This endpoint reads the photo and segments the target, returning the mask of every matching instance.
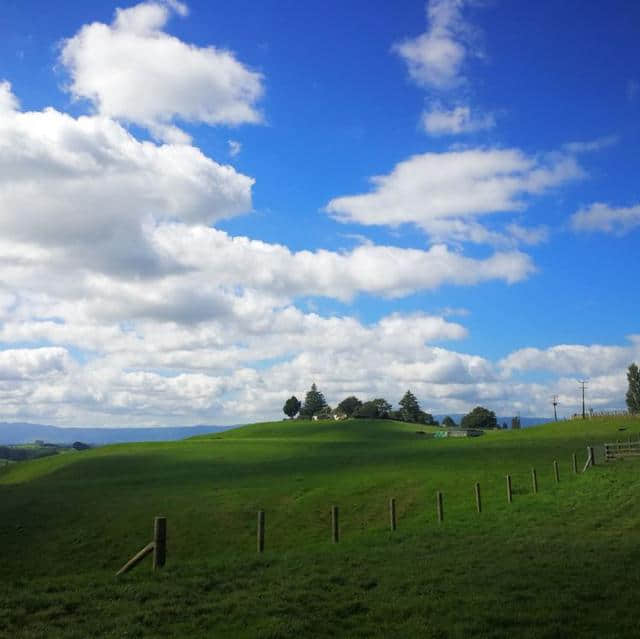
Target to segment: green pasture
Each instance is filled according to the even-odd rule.
[[[637,595],[640,579],[640,464],[629,460],[603,464],[601,444],[639,435],[640,419],[600,418],[556,423],[518,431],[493,431],[474,439],[432,439],[432,428],[389,421],[302,422],[292,421],[259,424],[179,442],[117,445],[0,467],[0,636],[41,637],[628,637],[637,636]],[[154,575],[148,561],[119,579],[114,576],[120,566],[150,540],[155,515],[168,517],[167,566]],[[571,473],[571,453],[577,453],[580,472],[585,462],[587,445],[596,446],[598,464],[583,474]],[[255,553],[256,512],[266,511],[266,553]],[[335,546],[330,540],[330,507],[340,507],[341,541]],[[399,528],[393,534],[388,527],[388,498],[396,498]],[[444,523],[436,522],[436,491],[444,494]],[[481,484],[483,513],[475,512],[474,482]],[[512,475],[513,503],[507,504],[505,474]],[[531,467],[538,471],[539,494],[531,494]],[[553,460],[560,464],[560,483],[554,483]]]

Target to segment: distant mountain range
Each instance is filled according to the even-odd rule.
[[[71,444],[77,441],[93,445],[150,441],[174,441],[193,436],[224,431],[235,426],[222,426],[204,425],[177,427],[172,426],[143,428],[139,427],[107,428],[89,427],[69,428],[27,423],[12,423],[0,422],[0,445],[10,445],[32,443],[37,440],[42,440],[48,443],[61,444]]]

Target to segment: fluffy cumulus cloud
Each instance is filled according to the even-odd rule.
[[[66,259],[77,257],[79,264],[109,271],[143,272],[162,268],[166,260],[149,246],[149,234],[158,222],[176,220],[189,224],[206,224],[250,210],[252,179],[212,160],[195,147],[187,145],[156,144],[138,140],[114,120],[101,116],[83,116],[75,118],[51,108],[36,112],[17,111],[17,103],[6,82],[0,90],[0,105],[4,105],[0,126],[0,222],[4,239],[25,242],[52,251],[51,259],[62,256]]]
[[[407,39],[394,45],[393,49],[406,62],[411,79],[420,86],[441,89],[447,89],[458,85],[463,81],[462,68],[469,56],[479,55],[478,49],[473,45],[474,37],[474,28],[463,16],[464,7],[470,4],[469,0],[429,0],[426,6],[426,10],[428,26],[425,32],[413,39]]]
[[[66,349],[58,347],[42,347],[38,348],[7,349],[0,352],[0,383],[14,380],[31,380],[51,377],[63,373],[69,369],[71,360]]]
[[[570,223],[573,230],[581,232],[594,232],[598,231],[618,235],[623,235],[632,231],[640,225],[640,204],[624,207],[614,207],[604,203],[595,203],[578,211],[572,215]]]
[[[124,9],[118,9],[111,25],[96,22],[82,27],[78,33],[63,43],[60,60],[70,75],[69,89],[75,97],[89,100],[100,114],[147,127],[156,137],[176,142],[188,142],[188,136],[173,124],[173,120],[214,124],[260,123],[263,118],[256,105],[264,91],[263,75],[248,68],[230,51],[213,47],[200,47],[181,41],[164,30],[171,13],[186,14],[186,7],[180,3],[149,1]]]
[[[423,112],[421,124],[424,130],[429,134],[434,136],[451,135],[455,135],[474,132],[493,128],[496,123],[493,114],[486,114],[478,115],[472,114],[470,106],[464,105],[458,105],[450,109],[445,107],[440,104],[435,104]]]
[[[370,225],[382,225],[397,226],[404,223],[412,223],[423,229],[435,239],[450,239],[483,242],[503,241],[505,236],[493,234],[477,222],[477,217],[493,213],[523,210],[526,205],[526,196],[540,195],[554,187],[583,176],[583,172],[574,157],[566,154],[553,154],[541,157],[530,156],[517,149],[471,149],[460,151],[415,155],[397,164],[389,174],[371,178],[372,190],[367,193],[333,198],[325,209],[339,221]]]
[[[526,279],[535,269],[530,257],[518,251],[497,252],[484,259],[470,258],[443,245],[435,245],[426,250],[366,244],[344,252],[323,250],[291,252],[287,247],[242,237],[234,237],[213,228],[166,225],[155,230],[154,239],[158,251],[195,273],[195,268],[210,275],[218,285],[248,287],[277,296],[322,296],[348,301],[359,293],[368,293],[396,299],[419,291],[435,289],[444,284],[470,285],[489,280],[498,279],[511,283]]]
[[[521,349],[510,354],[499,363],[502,369],[509,374],[528,371],[546,371],[564,375],[587,376],[607,375],[623,369],[629,365],[632,361],[640,359],[640,335],[631,335],[629,339],[629,344],[625,346],[581,345],[557,345],[546,349],[530,348]]]

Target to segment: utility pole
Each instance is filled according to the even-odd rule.
[[[587,384],[587,380],[579,380],[579,384],[581,385],[582,393],[582,420],[586,419],[585,406],[585,388]]]
[[[554,395],[552,399],[552,402],[554,410],[554,421],[558,422],[557,417],[557,408],[556,408],[558,404],[558,396],[556,395]]]

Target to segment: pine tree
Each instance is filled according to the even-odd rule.
[[[628,390],[626,394],[626,403],[630,413],[640,413],[640,370],[636,364],[632,363],[629,367],[627,374],[628,384]]]
[[[322,393],[317,388],[315,383],[313,383],[310,390],[307,392],[304,403],[300,411],[300,415],[304,417],[310,418],[315,415],[317,415],[328,406]]]
[[[403,421],[414,422],[420,421],[421,411],[419,404],[415,396],[411,392],[409,389],[407,391],[399,403]]]

